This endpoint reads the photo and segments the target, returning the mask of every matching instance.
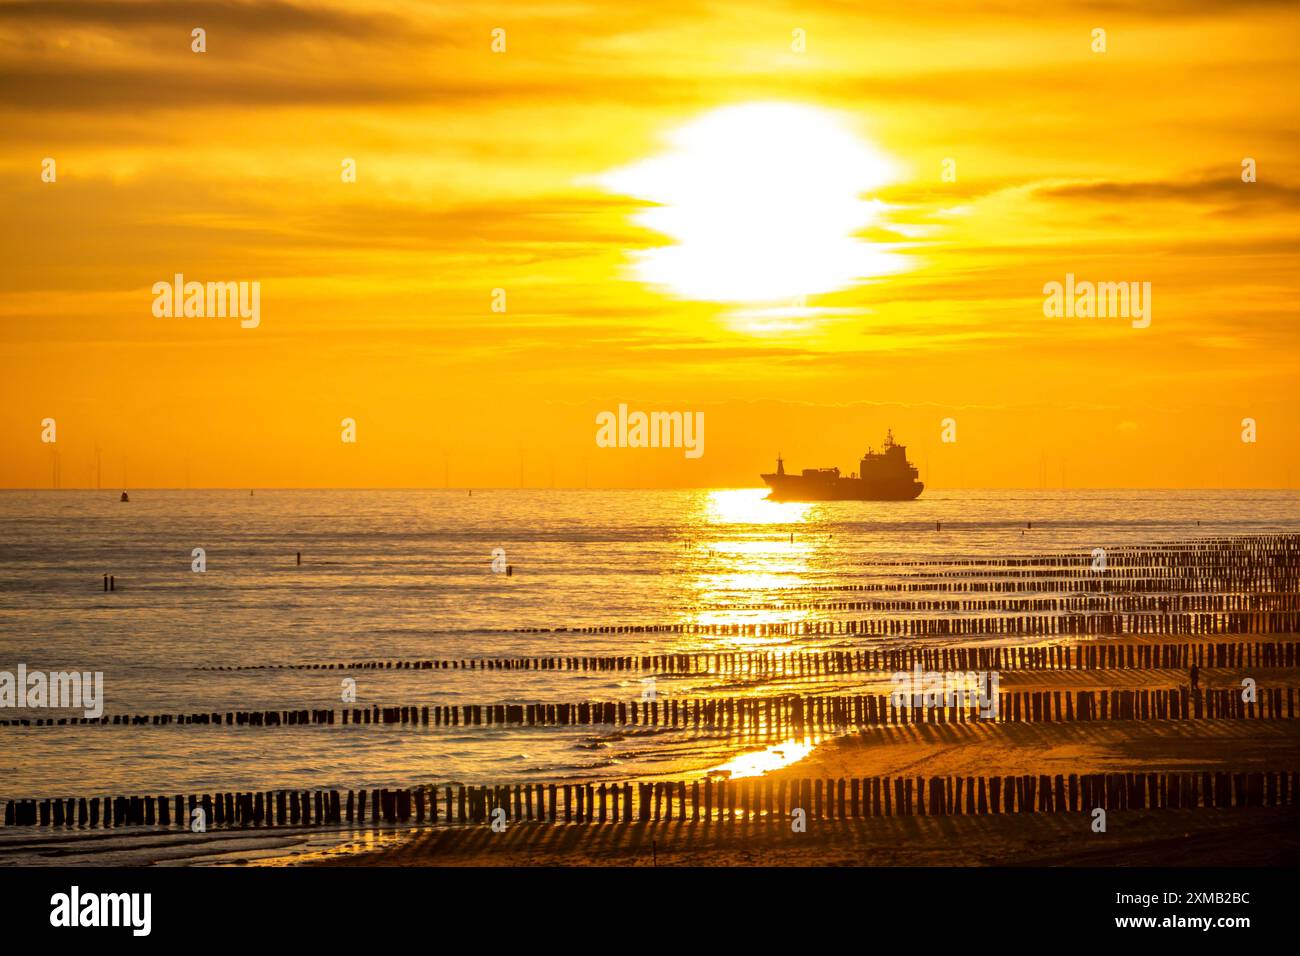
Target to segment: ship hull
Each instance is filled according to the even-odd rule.
[[[896,501],[913,500],[919,496],[925,485],[920,481],[886,482],[840,477],[829,480],[818,480],[796,475],[765,474],[760,476],[771,489],[767,499],[777,501]]]

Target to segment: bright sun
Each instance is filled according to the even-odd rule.
[[[880,206],[863,195],[890,180],[894,170],[887,158],[853,133],[839,114],[824,109],[790,103],[753,103],[717,109],[672,132],[665,153],[606,174],[597,181],[609,190],[655,204],[634,217],[638,223],[672,239],[672,244],[636,253],[635,276],[684,299],[733,303],[773,303],[846,288],[858,280],[893,271],[899,258],[855,235],[876,220]]]

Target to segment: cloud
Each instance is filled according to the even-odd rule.
[[[253,2],[222,2],[218,0],[131,0],[127,2],[101,2],[97,0],[17,0],[0,4],[0,24],[13,24],[27,28],[44,24],[79,25],[123,31],[136,31],[141,28],[172,29],[187,37],[194,27],[203,27],[211,35],[218,33],[248,38],[288,34],[314,33],[347,36],[380,36],[411,27],[409,22],[390,14],[370,10],[360,13],[318,4],[307,6],[272,0]]]
[[[1103,203],[1126,202],[1181,202],[1228,205],[1268,203],[1286,208],[1300,207],[1300,187],[1274,181],[1242,182],[1238,175],[1233,177],[1172,179],[1159,181],[1093,181],[1064,183],[1039,186],[1036,193],[1052,198],[1079,199]]]

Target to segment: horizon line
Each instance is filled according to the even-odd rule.
[[[712,491],[766,490],[764,486],[742,485],[731,486],[711,485],[689,486],[500,486],[480,485],[444,486],[304,486],[280,485],[196,486],[192,487],[142,485],[123,488],[116,486],[103,487],[75,486],[63,488],[41,488],[26,486],[0,486],[0,492],[48,492],[87,491],[119,494],[123,491],[417,491]],[[1268,491],[1273,492],[1300,491],[1300,486],[1084,486],[1061,487],[989,486],[951,486],[939,489],[926,488],[926,491],[1027,491],[1031,492],[1088,491]]]

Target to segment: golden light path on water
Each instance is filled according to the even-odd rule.
[[[801,587],[810,583],[817,570],[815,560],[816,545],[795,535],[793,543],[786,535],[788,526],[805,523],[815,506],[809,503],[765,501],[766,489],[728,489],[709,491],[695,517],[699,569],[688,579],[692,605],[702,609],[685,614],[682,622],[697,625],[741,624],[763,624],[803,620],[810,615],[807,611],[790,609],[751,611],[726,609],[740,596]],[[762,646],[771,642],[768,637],[736,635],[729,640],[735,646]],[[734,534],[736,525],[753,526],[752,536]],[[781,526],[780,533],[770,526]]]
[[[775,502],[766,500],[767,489],[712,490],[705,499],[697,520],[711,561],[717,556],[724,570],[715,571],[707,567],[698,574],[694,584],[699,604],[729,605],[735,595],[798,587],[808,584],[817,571],[817,545],[795,533],[793,541],[785,536],[787,529],[808,522],[816,505],[802,502]],[[741,753],[707,771],[734,779],[759,776],[800,761],[810,754],[819,740],[809,737],[789,739],[758,750]],[[795,609],[759,612],[717,610],[699,611],[689,617],[696,624],[772,623],[805,619],[807,612]],[[737,635],[730,638],[731,646],[764,645],[771,639]],[[753,526],[753,537],[734,537],[735,526]],[[730,530],[711,539],[707,529],[728,526]]]

